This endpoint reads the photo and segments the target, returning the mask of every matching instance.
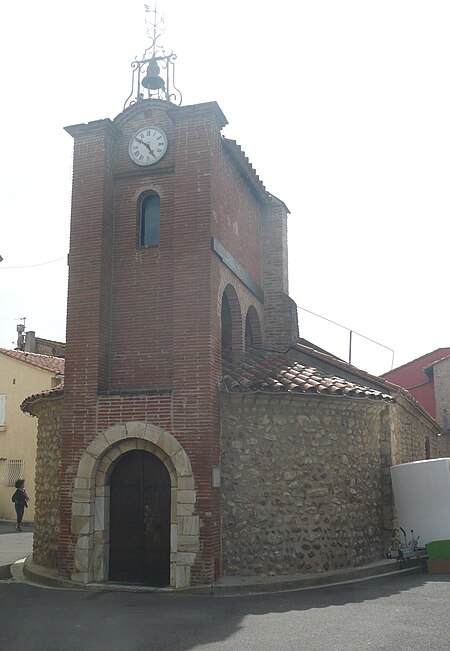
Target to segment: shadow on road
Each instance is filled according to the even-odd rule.
[[[342,630],[344,616],[355,627],[359,617],[361,627],[366,628],[375,611],[375,625],[382,633],[383,621],[396,625],[398,603],[406,604],[406,610],[402,614],[403,621],[408,621],[408,612],[411,618],[410,629],[423,610],[423,590],[433,593],[432,581],[436,581],[449,595],[450,575],[409,574],[392,577],[387,577],[351,584],[274,594],[262,594],[237,597],[211,597],[184,595],[162,595],[131,593],[46,590],[21,584],[1,586],[1,596],[8,587],[17,601],[4,599],[0,615],[3,648],[53,651],[63,648],[67,651],[83,650],[134,651],[164,649],[183,651],[203,648],[232,649],[235,639],[253,627],[258,635],[267,626],[264,649],[277,648],[276,635],[283,635],[284,629],[294,622],[294,630],[312,636],[309,646],[296,647],[308,649],[323,648],[314,646],[314,626],[323,631],[339,622]],[[26,627],[15,616],[17,603],[26,615]],[[345,630],[329,632],[331,636],[345,635]]]
[[[15,522],[3,520],[4,521],[0,521],[0,535],[12,533],[17,533]],[[33,533],[34,529],[33,523],[22,523],[21,527],[24,533]],[[0,540],[0,546],[1,544],[1,538]]]

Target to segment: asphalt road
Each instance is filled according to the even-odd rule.
[[[33,587],[22,583],[0,582],[0,650],[11,651],[211,651],[287,650],[298,651],[364,651],[368,650],[405,651],[450,651],[450,575],[411,574],[333,587],[274,594],[236,597],[214,597],[58,590]]]

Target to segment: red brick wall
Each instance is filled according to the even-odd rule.
[[[290,344],[298,338],[297,306],[288,295],[288,262],[287,239],[287,210],[282,202],[274,198],[271,205],[271,209],[266,212],[262,233],[263,261],[263,286],[265,294],[264,319],[264,343],[267,348],[286,350]]]
[[[111,301],[112,251],[112,231],[110,227],[114,197],[113,171],[114,145],[118,134],[113,124],[108,119],[84,125],[80,125],[67,129],[75,139],[70,256],[69,261],[69,274],[64,408],[62,420],[60,508],[61,522],[59,544],[59,566],[65,573],[70,573],[73,557],[73,541],[71,535],[71,496],[77,461],[95,434],[96,406],[96,389],[108,387],[108,361]]]
[[[217,368],[220,361],[218,324],[211,316],[211,305],[214,294],[214,286],[211,282],[211,251],[210,246],[211,222],[211,158],[213,154],[209,143],[218,140],[219,129],[213,113],[187,109],[187,122],[179,121],[177,147],[175,154],[175,183],[173,257],[174,262],[173,303],[173,346],[174,350],[173,379],[174,395],[177,401],[174,417],[175,430],[191,441],[187,451],[194,471],[197,493],[197,510],[200,515],[201,526],[200,553],[193,571],[193,580],[200,582],[213,579],[220,556],[220,509],[216,495],[219,490],[211,488],[211,467],[220,463],[217,451],[220,437]]]
[[[173,269],[172,220],[161,219],[159,247],[137,247],[138,221],[138,208],[140,199],[145,191],[152,190],[159,194],[161,215],[173,216],[174,191],[173,177],[161,177],[150,176],[142,179],[118,180],[116,186],[114,220],[114,266],[112,290],[112,313],[110,387],[115,388],[139,388],[170,387],[172,382],[172,334],[173,316],[172,303]]]
[[[258,201],[248,184],[244,182],[236,167],[223,147],[218,147],[218,157],[215,161],[213,184],[213,192],[212,233],[244,268],[260,287],[262,283],[261,266],[261,226],[264,214],[264,205],[262,199]]]
[[[185,448],[192,463],[198,496],[197,507],[202,523],[201,550],[192,576],[195,582],[212,580],[219,567],[220,547],[220,516],[218,490],[211,488],[211,465],[219,465],[220,436],[217,382],[220,372],[220,322],[211,309],[219,289],[211,280],[211,150],[209,142],[219,142],[219,112],[215,106],[186,108],[177,112],[176,120],[157,103],[153,112],[139,106],[120,115],[115,126],[108,121],[68,128],[75,139],[74,179],[68,313],[67,380],[63,422],[62,449],[61,527],[59,565],[61,571],[70,574],[75,540],[70,535],[71,506],[70,495],[77,464],[86,447],[98,431],[115,422],[146,419],[171,431]],[[162,126],[168,134],[169,148],[162,162],[149,169],[138,168],[128,159],[127,146],[132,134],[148,122]],[[138,200],[144,191],[156,190],[161,198],[161,237],[159,248],[137,248]],[[97,412],[97,391],[153,390],[162,388],[173,390],[171,396],[102,396]]]
[[[227,283],[235,288],[241,310],[241,335],[234,340],[243,342],[246,310],[252,304],[262,318],[263,305],[211,250],[211,235],[217,238],[266,293],[269,333],[275,333],[280,321],[277,310],[285,311],[284,294],[287,290],[286,215],[264,210],[264,199],[257,200],[224,151],[220,131],[226,120],[215,103],[177,108],[165,102],[150,101],[128,108],[112,123],[107,120],[67,128],[75,140],[67,338],[66,375],[61,454],[61,531],[59,543],[59,571],[71,573],[75,540],[71,535],[71,491],[79,460],[94,435],[119,421],[146,420],[169,431],[178,439],[190,458],[196,482],[198,512],[201,523],[201,547],[193,572],[193,582],[211,582],[220,570],[220,491],[211,487],[211,467],[220,465],[220,431],[218,381],[221,375],[221,297]],[[158,164],[142,169],[128,159],[128,143],[132,135],[146,124],[156,124],[167,132],[169,145],[166,155]],[[147,191],[157,191],[161,200],[160,246],[145,248],[138,247],[138,208],[140,199]]]

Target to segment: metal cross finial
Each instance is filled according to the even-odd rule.
[[[155,2],[154,9],[144,3],[146,32],[150,42],[149,46],[144,50],[141,60],[136,59],[132,64],[132,87],[131,92],[124,105],[124,109],[131,105],[145,100],[156,99],[172,102],[180,105],[182,100],[181,92],[176,88],[174,79],[176,55],[172,52],[167,55],[163,47],[159,41],[162,35],[164,19],[158,16]],[[165,73],[165,79],[160,75],[161,67]]]
[[[161,14],[159,18],[157,11],[157,5],[155,0],[155,5],[153,9],[148,5],[144,4],[145,16],[146,34],[150,41],[150,45],[145,50],[142,59],[145,59],[151,49],[152,51],[152,57],[155,57],[157,49],[160,49],[163,55],[165,54],[164,49],[158,42],[162,35],[164,30],[163,31],[164,18]],[[153,14],[152,18],[149,17]]]

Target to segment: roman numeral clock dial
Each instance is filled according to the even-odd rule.
[[[168,140],[166,134],[158,127],[149,126],[144,128],[139,131],[131,138],[128,149],[131,160],[141,166],[149,166],[157,162],[163,157],[166,152],[168,144]]]

